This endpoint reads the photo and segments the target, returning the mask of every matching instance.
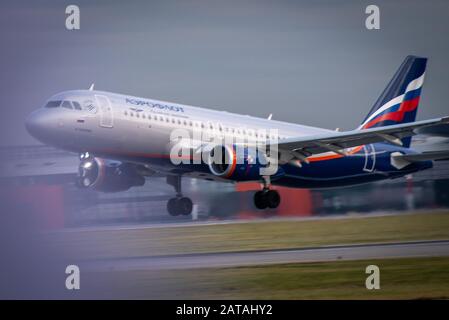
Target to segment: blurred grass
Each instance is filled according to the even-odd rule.
[[[45,235],[50,243],[78,256],[85,258],[129,257],[186,253],[239,251],[269,249],[294,248],[310,246],[358,243],[419,240],[424,239],[449,239],[449,212],[405,214],[386,216],[378,216],[358,218],[303,220],[283,220],[257,222],[178,227],[150,228],[123,230],[83,230],[59,233],[50,233]]]
[[[436,258],[414,258],[316,263],[288,264],[262,266],[227,268],[211,268],[169,271],[115,271],[87,274],[84,284],[106,284],[106,288],[113,288],[113,290],[101,290],[112,297],[147,299],[449,299],[449,257]],[[366,290],[365,285],[365,267],[371,263],[380,267],[380,290]]]

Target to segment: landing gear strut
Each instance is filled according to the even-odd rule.
[[[271,183],[269,177],[264,177],[264,185],[263,190],[259,191],[256,192],[254,196],[254,203],[256,207],[256,208],[260,209],[273,208],[273,209],[278,207],[281,199],[279,193],[275,190],[270,190],[269,188]]]
[[[167,176],[167,183],[175,188],[176,193],[176,197],[170,199],[167,203],[167,210],[169,214],[173,216],[184,215],[190,215],[192,212],[193,204],[190,198],[182,196],[181,185],[181,176]]]

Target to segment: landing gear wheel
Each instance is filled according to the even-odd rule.
[[[278,192],[274,190],[270,190],[265,193],[265,195],[266,201],[269,208],[273,208],[273,209],[278,207],[280,203],[280,196]]]
[[[186,197],[181,197],[183,198],[178,199],[178,204],[180,211],[182,215],[190,215],[192,212],[193,204],[190,198]]]
[[[181,175],[168,175],[167,178],[167,183],[172,186],[173,186],[176,192],[176,197],[170,199],[167,203],[167,210],[169,214],[173,216],[184,215],[190,215],[192,212],[193,204],[190,198],[182,196],[182,192],[181,187],[182,187],[181,180]]]
[[[180,213],[178,209],[177,202],[178,199],[176,198],[172,198],[168,200],[167,205],[167,209],[168,213],[172,216],[178,216]]]
[[[186,197],[181,197],[183,198],[171,198],[167,203],[167,210],[169,214],[173,216],[184,215],[190,215],[192,211],[193,205],[191,199]]]
[[[254,195],[254,203],[257,209],[266,209],[268,206],[267,200],[265,196],[265,192],[261,191],[257,191]]]
[[[271,208],[273,209],[278,207],[280,203],[280,197],[279,193],[275,190],[265,190],[261,191],[257,191],[254,196],[254,203],[256,207],[256,208],[261,209]]]

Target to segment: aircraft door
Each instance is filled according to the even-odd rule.
[[[96,100],[99,107],[100,117],[100,125],[101,127],[112,128],[113,126],[113,112],[111,103],[108,97],[104,95],[95,95]]]

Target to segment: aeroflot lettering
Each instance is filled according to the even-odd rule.
[[[151,108],[153,108],[177,112],[184,112],[183,108],[178,106],[168,105],[156,103],[152,103],[148,101],[134,99],[132,98],[126,98],[126,103],[129,104],[141,106],[147,106]]]

